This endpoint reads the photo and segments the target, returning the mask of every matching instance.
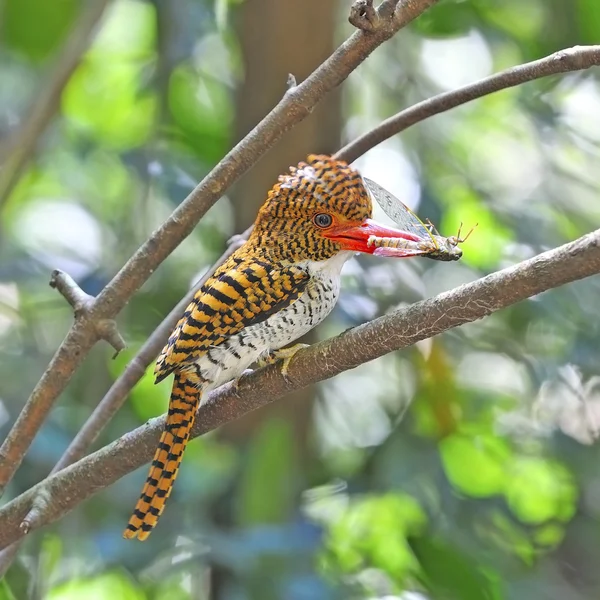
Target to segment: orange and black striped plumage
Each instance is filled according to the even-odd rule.
[[[160,441],[145,486],[124,534],[126,538],[145,539],[156,524],[171,491],[202,395],[219,385],[237,377],[252,363],[298,338],[315,326],[331,311],[338,297],[341,266],[353,252],[344,250],[344,242],[326,237],[313,220],[316,214],[328,213],[339,227],[357,227],[372,215],[371,201],[358,172],[344,163],[325,156],[310,155],[307,163],[301,163],[279,179],[260,210],[250,239],[222,265],[197,293],[177,325],[157,361],[155,372],[158,382],[173,373],[175,377],[165,429]]]

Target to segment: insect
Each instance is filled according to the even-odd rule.
[[[368,190],[387,215],[393,220],[408,234],[407,238],[411,239],[377,237],[372,235],[367,242],[379,249],[400,249],[404,251],[406,256],[416,256],[421,255],[435,260],[446,261],[455,261],[461,259],[462,251],[457,245],[466,241],[476,226],[469,231],[466,236],[461,237],[461,226],[456,236],[445,237],[440,235],[431,223],[425,224],[402,202],[374,181],[363,177]],[[386,251],[376,252],[378,254],[386,254]]]

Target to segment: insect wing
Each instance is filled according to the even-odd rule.
[[[370,193],[384,211],[388,217],[392,219],[401,229],[417,236],[424,241],[431,241],[435,248],[439,246],[428,227],[403,203],[384,188],[375,182],[367,178],[362,177]]]

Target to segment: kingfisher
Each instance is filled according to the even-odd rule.
[[[357,252],[387,256],[411,256],[411,252],[401,248],[379,247],[372,240],[379,238],[412,239],[407,232],[384,226],[372,220],[372,199],[359,172],[344,162],[325,155],[309,155],[306,162],[301,162],[279,178],[259,212],[249,239],[204,284],[187,307],[159,356],[155,368],[156,384],[173,373],[174,379],[165,426],[140,497],[123,535],[128,539],[145,540],[156,525],[171,493],[199,406],[211,390],[224,383],[238,379],[249,366],[283,360],[282,371],[286,376],[290,359],[304,344],[283,348],[316,326],[331,312],[340,294],[340,275],[343,264]]]

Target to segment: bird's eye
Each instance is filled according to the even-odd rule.
[[[313,221],[316,226],[320,228],[326,228],[331,226],[333,220],[331,215],[324,213],[320,213],[313,216]]]

